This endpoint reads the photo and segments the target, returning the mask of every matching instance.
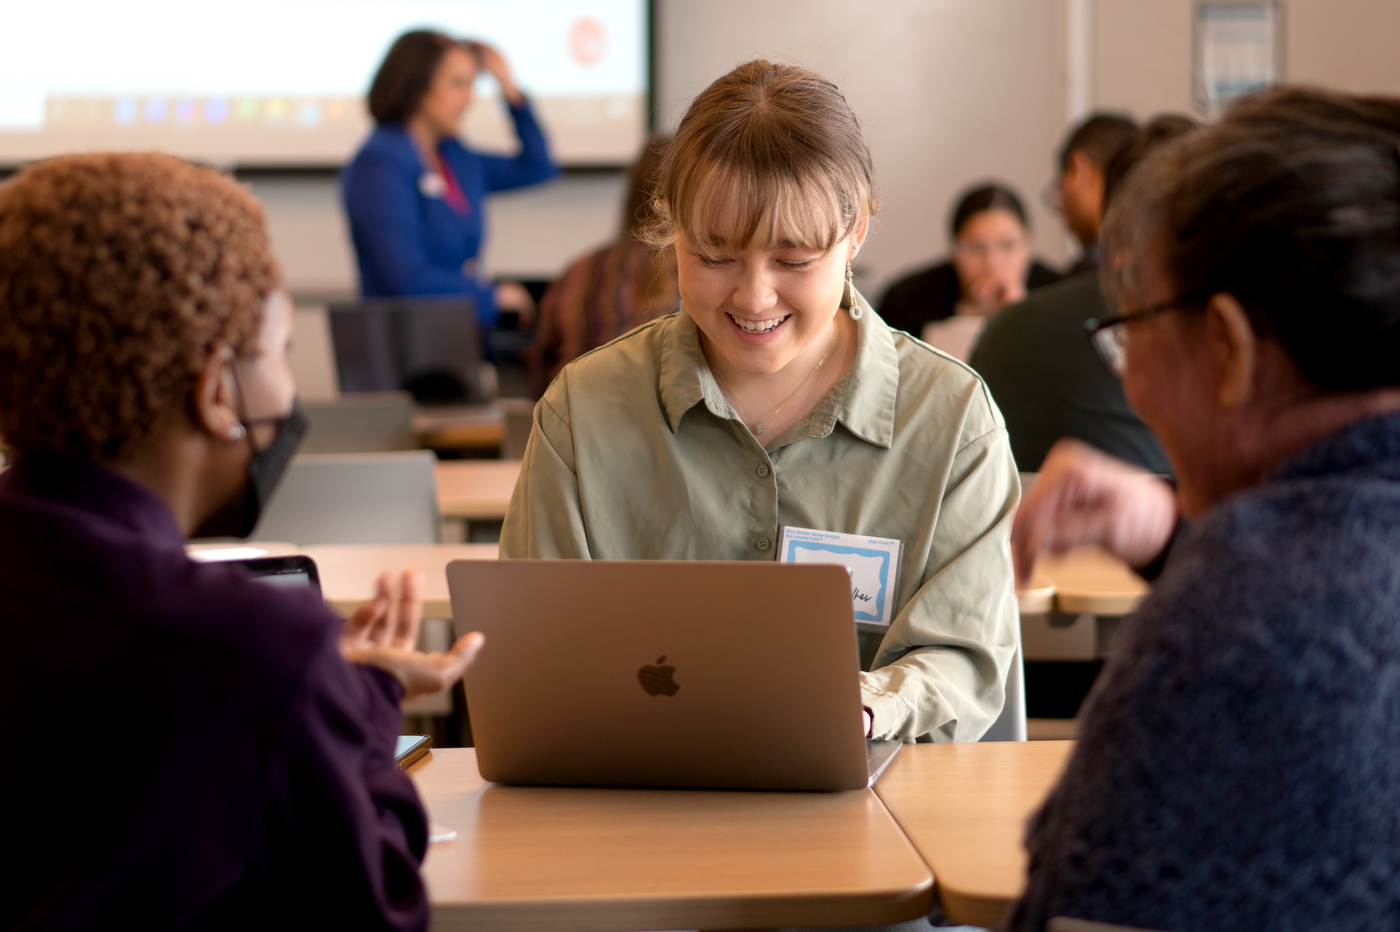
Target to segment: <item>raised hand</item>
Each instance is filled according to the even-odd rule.
[[[491,46],[480,42],[470,42],[469,46],[476,57],[480,67],[491,73],[500,86],[505,97],[512,106],[516,106],[523,100],[523,96],[514,83],[508,63],[498,50]]]
[[[421,600],[423,576],[419,570],[406,570],[397,576],[387,571],[377,577],[375,595],[357,608],[345,622],[339,640],[340,654],[348,659],[350,653],[376,647],[387,647],[412,650],[417,648],[422,618]]]
[[[405,699],[443,690],[457,681],[481,649],[485,638],[477,631],[463,636],[446,652],[423,652],[418,649],[422,618],[422,572],[409,570],[397,575],[386,572],[377,577],[375,597],[357,608],[345,622],[338,644],[342,656],[348,661],[375,667],[393,675],[403,687]]]

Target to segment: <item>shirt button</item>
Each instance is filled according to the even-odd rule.
[[[756,471],[758,476],[761,478],[766,478],[770,473],[770,467],[766,464],[759,464]]]
[[[756,546],[759,551],[765,552],[770,548],[771,544],[770,540],[765,537],[759,537],[756,542]]]

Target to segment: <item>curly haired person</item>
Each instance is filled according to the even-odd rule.
[[[414,649],[421,614],[418,576],[381,577],[377,596],[343,625],[308,591],[272,590],[219,565],[192,563],[183,546],[195,529],[246,535],[297,443],[301,421],[287,357],[292,317],[258,204],[232,180],[160,155],[81,155],[29,167],[0,189],[0,439],[15,463],[0,479],[0,744],[12,750],[44,747],[41,765],[30,754],[0,754],[0,793],[9,803],[4,834],[14,858],[0,887],[0,928],[310,927],[422,929],[429,909],[418,873],[428,830],[416,792],[393,763],[401,696],[436,690],[458,678],[481,642],[469,634],[448,653],[428,655]],[[52,740],[53,721],[82,723],[81,739]]]

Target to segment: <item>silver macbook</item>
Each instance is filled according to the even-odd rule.
[[[871,785],[901,743],[864,741],[857,644],[848,572],[840,565],[675,561],[455,561],[447,569],[456,629],[484,631],[487,644],[463,680],[481,774],[493,783],[798,790],[851,790]]]

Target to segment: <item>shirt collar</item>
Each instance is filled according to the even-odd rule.
[[[898,354],[892,333],[862,296],[856,295],[863,313],[857,324],[858,344],[855,360],[846,376],[823,398],[807,420],[807,437],[824,437],[830,434],[838,420],[853,434],[873,444],[887,448],[892,444],[899,376]],[[728,419],[736,415],[724,397],[700,347],[698,329],[683,304],[665,335],[661,352],[658,389],[667,421],[674,434],[686,412],[701,402],[717,417]]]
[[[144,537],[166,544],[183,547],[186,541],[185,535],[164,501],[148,488],[104,467],[60,457],[43,455],[23,458],[0,476],[0,493],[27,496],[86,511],[127,527]]]

